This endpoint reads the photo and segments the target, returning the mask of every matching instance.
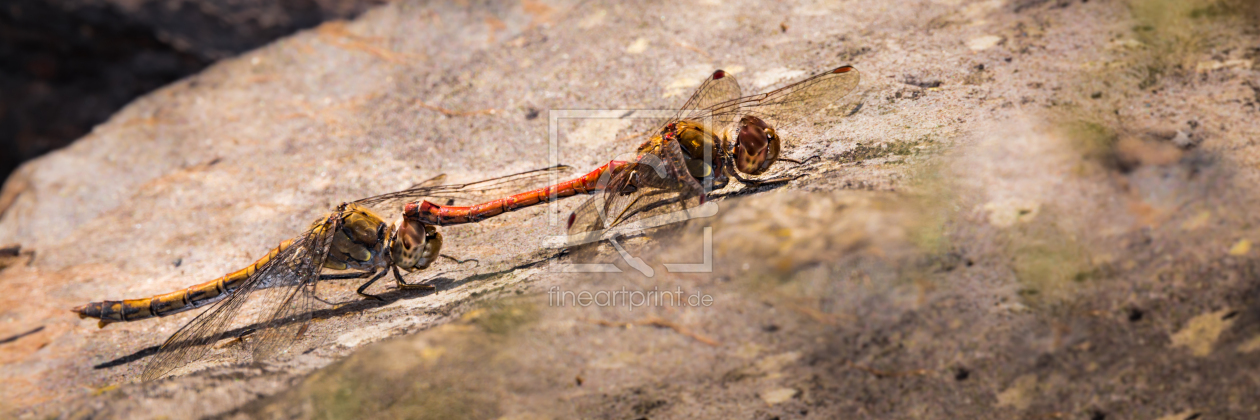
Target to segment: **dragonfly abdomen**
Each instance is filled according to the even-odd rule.
[[[404,209],[404,215],[408,218],[432,225],[447,225],[477,222],[507,212],[580,194],[588,194],[600,191],[605,187],[599,183],[606,173],[612,173],[628,164],[624,161],[610,161],[610,162],[583,176],[519,194],[467,207],[442,206],[426,201],[408,203]]]
[[[264,266],[274,257],[292,244],[292,239],[283,242],[263,257],[246,267],[219,278],[186,288],[178,291],[146,298],[117,301],[107,301],[93,302],[71,309],[82,318],[100,318],[100,328],[114,322],[127,322],[175,314],[208,304],[218,300],[240,287],[246,279]]]

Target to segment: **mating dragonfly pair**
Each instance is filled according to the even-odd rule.
[[[606,230],[634,221],[703,205],[709,192],[726,187],[731,177],[748,186],[789,181],[793,176],[754,177],[766,174],[775,162],[804,163],[779,156],[785,141],[776,130],[830,105],[856,87],[860,78],[855,68],[844,65],[762,94],[743,96],[735,78],[722,70],[715,71],[672,117],[658,123],[630,161],[612,161],[578,178],[466,207],[436,204],[429,200],[459,200],[488,196],[530,184],[572,169],[564,165],[464,184],[443,184],[443,175],[404,190],[344,203],[314,222],[301,236],[285,241],[249,266],[225,276],[175,292],[141,299],[94,302],[72,309],[82,317],[99,319],[100,326],[173,314],[208,305],[213,305],[168,338],[145,368],[142,380],[158,379],[210,355],[218,343],[258,331],[250,349],[255,360],[269,360],[291,348],[303,336],[319,303],[330,304],[317,296],[317,286],[321,280],[367,278],[356,292],[367,298],[381,299],[365,292],[366,288],[391,272],[400,289],[433,289],[430,285],[406,283],[400,271],[424,270],[439,257],[443,238],[436,226],[477,222],[496,215],[580,194],[597,195],[573,211],[567,223],[571,237]],[[389,224],[373,208],[402,208],[401,216]]]

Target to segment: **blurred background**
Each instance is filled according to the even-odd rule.
[[[327,20],[353,18],[380,0],[8,0],[0,8],[0,184],[23,162],[66,145],[85,134],[136,97],[205,68],[217,60],[247,51],[289,34]]]

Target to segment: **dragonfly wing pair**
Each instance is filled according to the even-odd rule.
[[[678,141],[661,141],[659,137],[643,144],[651,150],[642,150],[639,158],[622,169],[613,173],[602,195],[592,198],[578,208],[570,218],[569,234],[589,238],[591,232],[601,231],[635,220],[681,211],[704,203],[705,191],[688,168],[688,160],[683,154]],[[721,70],[715,71],[697,90],[674,116],[659,123],[655,136],[660,136],[682,121],[697,121],[719,138],[732,123],[746,115],[754,115],[775,126],[795,123],[806,116],[833,103],[853,90],[859,82],[858,72],[852,66],[841,66],[766,93],[741,97],[742,92],[734,76]]]
[[[715,71],[671,118],[657,121],[655,125],[656,130],[649,135],[659,134],[660,129],[671,123],[688,120],[704,123],[706,118],[712,118],[709,127],[719,134],[744,115],[754,115],[776,127],[793,124],[830,105],[851,92],[857,87],[860,80],[859,72],[853,66],[840,66],[768,92],[741,97],[742,91],[734,76],[722,70]]]
[[[442,184],[446,179],[446,175],[442,174],[403,190],[357,200],[354,203],[378,209],[396,210],[402,208],[403,203],[425,198],[443,201],[470,202],[481,200],[510,191],[515,191],[536,184],[549,181],[553,178],[569,172],[574,168],[566,165],[556,165],[550,167],[532,170],[473,182],[456,184]]]
[[[256,331],[261,331],[251,341],[254,360],[264,360],[285,352],[297,341],[298,334],[306,325],[315,309],[314,286],[331,244],[332,235],[338,228],[336,218],[331,217],[324,225],[312,228],[274,256],[244,280],[242,285],[224,299],[215,303],[167,339],[141,375],[145,381],[161,378],[180,368],[204,359],[217,343]]]
[[[679,110],[674,117],[657,125],[658,131],[671,123],[687,120],[704,123],[708,123],[710,128],[715,131],[723,130],[733,122],[738,116],[738,112],[732,112],[721,105],[736,103],[742,92],[736,78],[732,75],[722,70],[717,70],[709,78],[705,80],[697,90]]]
[[[744,97],[730,103],[722,105],[716,113],[736,112],[741,115],[757,116],[774,127],[778,128],[796,123],[818,111],[836,103],[839,99],[853,91],[858,85],[860,79],[859,72],[851,66],[841,66],[774,90],[761,94]]]

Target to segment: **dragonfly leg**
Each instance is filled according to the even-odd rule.
[[[337,280],[354,279],[365,278],[370,276],[374,273],[371,271],[359,271],[359,272],[328,274],[321,274],[318,280]]]
[[[757,187],[763,185],[780,183],[792,181],[803,176],[804,175],[792,175],[766,179],[752,179],[744,178],[736,172],[732,171],[732,174],[736,180],[750,187]]]
[[[404,281],[396,265],[392,270],[397,283],[398,287],[403,290],[434,290],[437,288],[435,286],[424,284],[409,284]]]
[[[378,296],[365,293],[364,291],[371,285],[382,277],[388,273],[388,270],[383,270],[377,273],[370,279],[356,290],[356,293],[366,298],[374,299],[379,301],[383,301],[384,299]]]
[[[365,278],[374,274],[374,271],[358,271],[358,272],[327,274],[321,274],[318,280],[322,281],[327,280],[340,280]],[[311,294],[313,298],[334,308],[334,309],[340,307],[344,303],[336,303],[330,302],[318,296],[316,292],[319,283],[317,282],[312,285],[312,292]]]

